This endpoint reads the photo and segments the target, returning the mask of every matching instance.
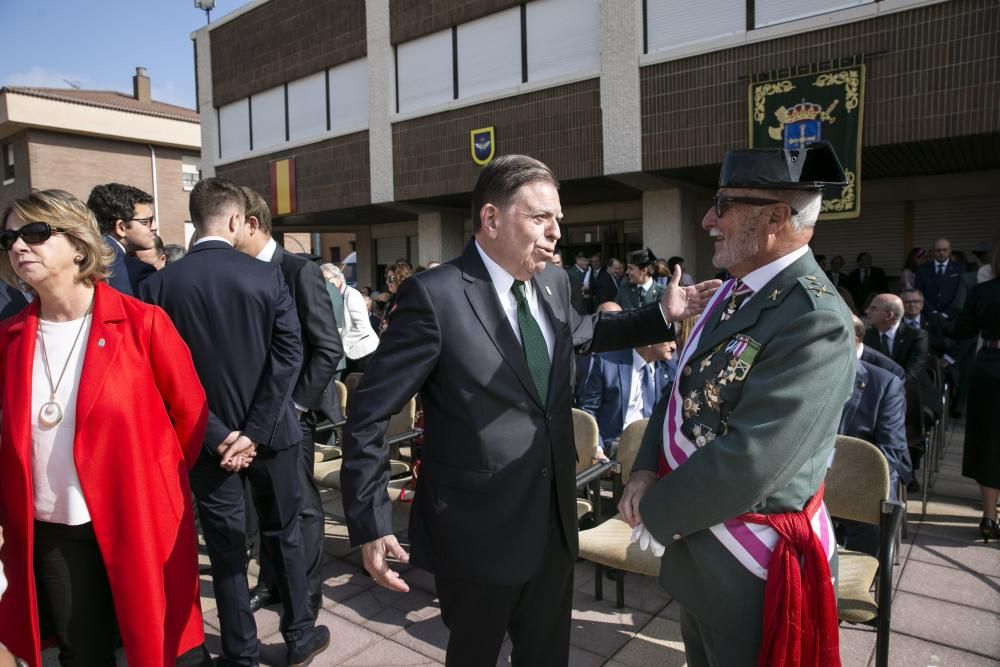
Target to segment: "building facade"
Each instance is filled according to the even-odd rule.
[[[101,183],[118,182],[135,186],[153,195],[160,236],[166,244],[186,244],[191,232],[188,211],[188,194],[200,177],[201,136],[198,113],[193,110],[155,101],[150,98],[150,80],[143,68],[137,68],[132,96],[120,92],[70,89],[7,87],[0,89],[0,151],[3,159],[4,171],[0,192],[0,209],[12,198],[25,195],[33,189],[63,189],[86,201],[92,188]]]
[[[683,255],[687,270],[700,278],[713,274],[710,245],[698,222],[711,203],[724,151],[750,145],[761,86],[790,89],[798,79],[848,67],[861,73],[861,83],[822,113],[858,127],[854,212],[847,218],[821,220],[813,244],[816,253],[845,256],[850,271],[857,253],[868,250],[890,275],[897,274],[910,246],[929,247],[942,234],[962,251],[992,237],[998,222],[1000,167],[1000,5],[990,0],[705,0],[696,4],[680,0],[464,0],[460,2],[257,0],[194,33],[204,171],[256,188],[276,203],[278,230],[354,234],[360,284],[378,284],[383,266],[402,256],[417,264],[456,256],[470,233],[469,193],[488,154],[527,153],[550,164],[562,182],[564,252],[603,252],[605,259],[648,245],[658,256]]]

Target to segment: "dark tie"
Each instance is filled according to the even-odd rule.
[[[651,414],[655,397],[655,381],[653,376],[651,364],[647,364],[643,366],[642,391],[642,402],[643,400],[642,415],[645,418],[649,418]]]
[[[891,352],[889,336],[886,332],[881,335],[881,340],[883,351],[886,355],[891,357],[892,352]]]
[[[906,322],[911,328],[915,330],[919,330],[920,329],[920,325],[918,321],[913,319],[907,319]]]
[[[941,277],[944,273],[944,271],[945,265],[942,263],[938,263],[937,266],[937,276]]]
[[[735,284],[729,301],[721,317],[722,321],[730,319],[739,309],[743,303],[754,291],[739,278]]]
[[[547,404],[547,395],[551,363],[546,343],[539,325],[532,315],[526,298],[524,281],[515,280],[512,289],[517,302],[517,318],[521,336],[521,341],[528,367],[540,398],[543,405]]]

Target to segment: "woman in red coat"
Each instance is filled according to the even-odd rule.
[[[121,294],[104,283],[112,256],[85,204],[66,192],[48,189],[15,201],[0,217],[0,279],[34,295],[30,306],[0,324],[0,521],[6,541],[0,554],[10,586],[0,601],[0,642],[33,667],[41,665],[39,640],[55,635],[62,665],[114,665],[114,630],[116,623],[131,667],[211,663],[203,645],[195,532],[187,472],[199,454],[207,417],[206,399],[187,348],[162,310]]]

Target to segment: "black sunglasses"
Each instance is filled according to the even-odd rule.
[[[34,222],[23,225],[20,229],[12,230],[7,229],[0,231],[0,251],[9,251],[20,237],[26,244],[33,245],[37,245],[46,242],[56,230],[46,223],[42,222]]]
[[[721,194],[716,194],[713,198],[715,212],[718,218],[722,218],[730,205],[735,204],[757,205],[788,204],[784,201],[773,199],[749,197],[729,196]],[[797,215],[798,211],[789,205],[792,214]]]

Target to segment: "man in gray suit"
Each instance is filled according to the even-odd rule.
[[[803,150],[760,149],[727,153],[717,196],[701,225],[715,241],[714,266],[732,273],[689,336],[672,390],[653,413],[620,506],[623,519],[633,526],[664,546],[659,580],[682,607],[681,626],[689,666],[727,665],[786,664],[799,630],[803,633],[801,664],[839,665],[835,590],[830,579],[836,576],[836,545],[820,494],[843,406],[851,391],[856,367],[850,314],[807,247],[820,210],[822,187],[847,181],[832,149],[825,142]],[[802,605],[782,595],[790,588],[785,575],[803,583]],[[765,589],[774,604],[765,607]]]

